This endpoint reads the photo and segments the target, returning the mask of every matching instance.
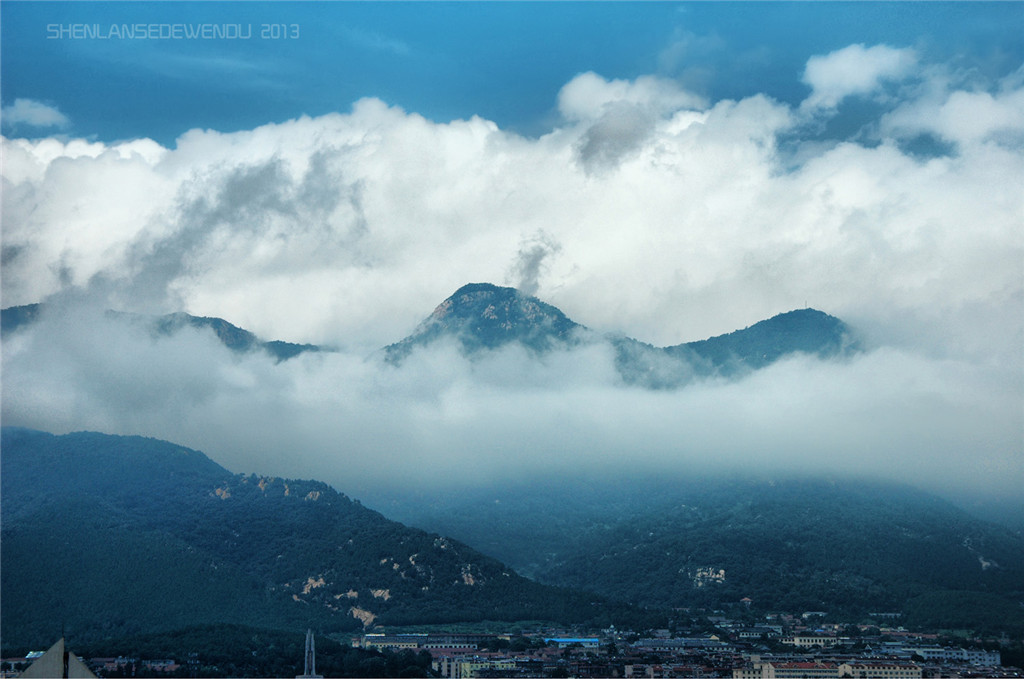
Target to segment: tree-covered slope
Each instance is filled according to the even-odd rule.
[[[639,604],[681,606],[732,604],[747,596],[766,608],[789,610],[842,610],[854,613],[884,610],[916,610],[922,596],[951,590],[992,597],[1015,605],[1024,598],[1024,542],[1019,535],[976,519],[943,500],[903,485],[863,481],[812,479],[747,480],[708,478],[684,480],[583,481],[562,479],[556,484],[498,488],[462,499],[396,502],[387,510],[404,521],[457,536],[545,583],[586,587]]]
[[[780,314],[741,330],[707,339],[665,348],[668,354],[680,356],[695,356],[718,367],[726,373],[762,368],[789,354],[802,353],[828,359],[858,347],[849,327],[839,319],[814,309],[802,309]]]
[[[492,619],[552,619],[566,621],[634,614],[592,596],[539,585],[454,540],[406,527],[362,506],[323,483],[231,474],[198,452],[153,439],[84,433],[55,436],[29,429],[2,429],[2,569],[0,575],[5,644],[42,643],[60,631],[61,624],[81,638],[159,631],[195,624],[231,622],[278,629],[315,625],[325,631],[345,631],[373,624]]]

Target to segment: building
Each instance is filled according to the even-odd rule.
[[[909,663],[864,662],[862,663],[844,663],[839,666],[839,677],[843,678],[848,677],[855,679],[922,679],[922,667]]]
[[[681,652],[693,649],[723,649],[729,645],[716,637],[706,638],[680,638],[668,639],[648,638],[640,639],[631,646],[639,651],[648,652]]]
[[[733,679],[840,679],[839,666],[833,663],[815,662],[784,662],[771,661],[767,662],[756,662],[751,665],[733,670]]]
[[[838,642],[837,638],[833,636],[818,634],[798,634],[788,639],[784,639],[783,643],[789,644],[799,648],[811,648],[816,646],[823,647],[830,647],[836,645]]]
[[[475,650],[482,644],[490,643],[497,639],[511,640],[510,635],[478,634],[435,633],[430,634],[417,633],[388,634],[382,633],[369,633],[351,638],[351,645],[356,648],[400,650],[437,649],[448,649]]]
[[[367,649],[388,650],[416,650],[424,646],[428,640],[428,635],[424,634],[366,634],[359,638],[359,644],[353,643]]]
[[[447,679],[467,679],[484,675],[493,676],[514,671],[517,667],[517,663],[514,659],[504,658],[488,658],[475,657],[461,659],[441,658],[433,663],[434,670]]]
[[[580,647],[588,649],[598,649],[600,645],[599,639],[595,637],[581,638],[566,637],[564,638],[546,638],[545,642],[554,644],[559,648],[567,648],[577,643]]]
[[[998,650],[992,651],[981,649],[969,649],[933,646],[929,647],[921,647],[905,646],[904,650],[911,653],[916,654],[928,661],[953,662],[961,662],[974,665],[991,666],[999,666],[1001,662],[1001,655]]]

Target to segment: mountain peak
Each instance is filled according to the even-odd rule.
[[[515,288],[497,286],[489,283],[472,283],[462,286],[435,308],[430,317],[423,322],[427,323],[432,319],[439,320],[452,316],[467,318],[476,315],[486,318],[496,315],[498,306],[506,312],[511,309],[518,299],[522,297],[521,293]]]
[[[679,356],[690,355],[708,361],[724,374],[734,374],[763,367],[789,354],[804,353],[824,359],[859,351],[860,346],[851,329],[841,320],[824,312],[811,308],[804,308],[779,314],[741,330],[703,340],[666,348],[669,352]]]
[[[816,309],[806,308],[782,313],[741,330],[700,341],[661,348],[651,346],[627,337],[604,337],[615,348],[617,369],[625,382],[656,388],[681,386],[693,378],[712,375],[735,376],[764,367],[789,354],[806,353],[825,359],[860,349],[853,334],[843,321]],[[445,300],[406,338],[385,348],[386,361],[399,363],[415,349],[446,338],[454,339],[467,357],[514,342],[536,354],[556,348],[576,346],[583,342],[602,341],[600,337],[570,319],[557,308],[519,290],[487,283],[471,283],[461,287]]]
[[[477,293],[499,293],[509,295],[516,295],[521,294],[516,288],[500,286],[490,283],[469,283],[464,285],[454,292],[450,299],[461,295]]]
[[[558,309],[514,288],[498,286],[488,283],[473,283],[462,286],[435,308],[410,336],[386,348],[387,360],[397,362],[406,356],[417,346],[422,346],[446,336],[455,337],[467,354],[472,354],[484,349],[493,349],[516,341],[531,350],[540,352],[562,345],[575,344],[574,333],[582,327],[569,319]]]

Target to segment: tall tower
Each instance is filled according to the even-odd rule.
[[[322,675],[316,674],[315,661],[315,643],[313,634],[311,629],[308,628],[305,641],[304,670],[303,675],[296,676],[296,679],[323,679]]]

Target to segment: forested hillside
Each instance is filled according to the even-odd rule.
[[[405,522],[447,532],[503,560],[541,582],[569,586],[583,586],[642,605],[717,606],[749,597],[759,606],[777,610],[836,610],[856,614],[882,610],[906,611],[934,623],[953,622],[968,601],[1005,602],[991,621],[1024,624],[1017,602],[1024,599],[1024,541],[1011,531],[979,520],[934,496],[901,484],[816,478],[745,479],[708,477],[683,480],[632,479],[628,482],[578,479],[541,482],[448,498],[393,500],[385,509]]]
[[[154,439],[81,433],[59,436],[23,429],[2,429],[3,528],[2,581],[5,644],[43,643],[58,634],[62,625],[79,640],[173,629],[195,624],[232,622],[276,629],[303,629],[311,623],[326,631],[357,630],[369,625],[491,619],[549,619],[561,621],[629,621],[644,614],[594,596],[536,584],[459,542],[391,521],[320,482],[232,474],[199,452]]]

